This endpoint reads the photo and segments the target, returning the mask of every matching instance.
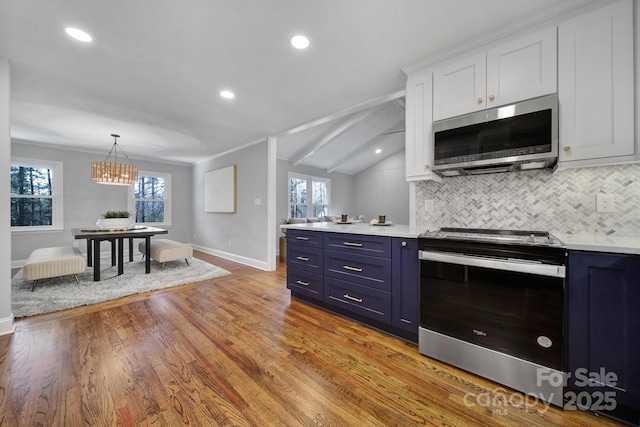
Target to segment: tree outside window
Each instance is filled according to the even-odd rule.
[[[329,215],[330,201],[330,179],[289,173],[289,217],[294,218],[318,217]]]
[[[62,180],[62,163],[29,159],[12,158],[10,173],[11,191],[10,210],[11,226],[13,230],[20,230],[24,231],[61,228],[62,216],[61,196]]]
[[[170,174],[165,174],[139,171],[138,178],[136,182],[130,191],[130,206],[135,218],[135,223],[145,223],[166,224],[170,223]]]

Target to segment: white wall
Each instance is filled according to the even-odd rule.
[[[11,244],[9,200],[10,178],[9,174],[11,153],[9,108],[10,96],[10,79],[9,64],[6,59],[0,57],[0,169],[6,172],[0,175],[0,198],[3,202],[0,208],[0,241],[6,242],[0,245],[0,335],[13,332],[13,315],[11,311]]]
[[[409,224],[409,197],[410,193],[409,184],[405,179],[405,152],[403,150],[354,175],[354,208],[357,213],[365,216],[368,221],[382,214],[386,215],[388,220],[396,224]]]
[[[269,270],[269,265],[267,245],[268,237],[267,201],[268,195],[268,153],[266,138],[264,142],[228,154],[201,162],[193,166],[192,172],[193,186],[192,192],[193,206],[193,231],[192,240],[196,248],[209,253],[259,268]],[[237,211],[233,213],[212,213],[204,211],[204,174],[209,171],[233,165],[237,165]]]
[[[109,147],[105,145],[105,153],[91,153],[75,151],[54,146],[30,143],[14,140],[11,145],[13,156],[63,162],[63,184],[64,230],[59,232],[23,232],[13,233],[11,248],[11,258],[15,265],[20,265],[34,249],[41,247],[72,245],[74,240],[69,229],[93,226],[102,213],[108,210],[128,210],[128,187],[96,184],[91,178],[90,166],[92,161],[102,160]],[[132,162],[141,170],[156,172],[170,173],[172,178],[172,224],[166,237],[177,241],[190,242],[192,233],[191,165],[167,164],[140,160],[133,158]],[[86,252],[86,241],[80,244],[81,251]],[[103,250],[107,250],[109,246],[105,243]]]

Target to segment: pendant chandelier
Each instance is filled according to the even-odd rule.
[[[118,185],[133,185],[137,179],[138,173],[138,168],[134,166],[124,151],[120,150],[128,162],[128,164],[118,163],[117,154],[118,148],[117,139],[121,136],[116,134],[111,134],[114,139],[113,145],[104,162],[92,162],[91,169],[92,178],[99,184]],[[111,157],[113,153],[114,161],[111,163]]]

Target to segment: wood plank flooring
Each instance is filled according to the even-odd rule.
[[[195,251],[195,256],[233,272],[230,276],[45,315],[16,320],[16,333],[0,338],[0,426],[185,426],[414,426],[435,425],[450,426],[495,425],[586,426],[616,426],[615,422],[584,411],[566,411],[536,403],[512,390],[428,358],[418,353],[417,346],[292,299],[286,287],[284,263],[274,272],[265,272]]]

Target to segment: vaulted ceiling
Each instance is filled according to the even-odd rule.
[[[112,144],[111,133],[121,134],[120,145],[130,157],[191,163],[277,136],[279,158],[352,174],[403,148],[404,110],[402,91],[406,80],[401,68],[479,37],[511,29],[583,4],[592,0],[186,0],[120,0],[98,1],[74,0],[22,0],[0,2],[0,56],[9,60],[11,68],[11,136],[15,139],[106,153]],[[64,30],[71,25],[92,34],[92,43],[82,43],[68,37]],[[288,42],[296,33],[308,36],[311,45],[305,50],[295,50]],[[224,99],[218,94],[223,89],[233,90],[236,98]]]

